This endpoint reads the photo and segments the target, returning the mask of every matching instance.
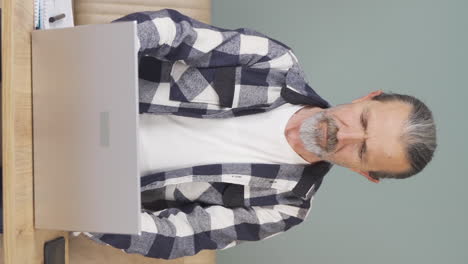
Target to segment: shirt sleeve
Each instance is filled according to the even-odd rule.
[[[192,203],[176,208],[169,208],[154,212],[144,209],[141,214],[142,228],[141,235],[109,234],[82,232],[96,242],[118,248],[127,253],[134,253],[153,258],[170,259],[194,255],[205,249],[214,250],[218,249],[222,250],[232,247],[245,241],[256,241],[266,239],[279,234],[298,224],[303,220],[292,215],[298,211],[298,207],[289,205],[277,205],[268,207],[258,206],[229,208],[219,205],[202,206],[198,203]]]
[[[248,66],[258,68],[264,68],[289,69],[297,60],[289,47],[280,42],[252,29],[242,28],[231,30],[210,25],[187,16],[173,9],[164,9],[156,11],[148,11],[132,13],[111,22],[130,21],[137,21],[137,29],[139,45],[138,57],[151,56],[164,61],[181,61],[188,65],[196,67]]]

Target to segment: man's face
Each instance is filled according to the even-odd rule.
[[[410,166],[404,154],[404,147],[401,141],[402,130],[411,110],[411,105],[399,102],[382,102],[371,100],[376,93],[372,93],[364,97],[356,100],[349,104],[339,105],[320,112],[304,120],[300,129],[300,136],[305,148],[323,159],[335,164],[346,167],[359,172],[378,171],[394,172],[396,173],[408,170]]]

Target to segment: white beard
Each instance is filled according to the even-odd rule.
[[[327,125],[327,119],[330,123],[327,130],[327,139],[335,138],[337,129],[335,121],[327,116],[324,110],[304,120],[300,127],[299,132],[300,138],[302,141],[306,150],[314,154],[323,159],[331,152],[333,151],[336,146],[336,142],[334,143],[330,141],[326,143],[328,146],[324,149],[318,142],[323,141],[323,136],[322,132],[319,128],[319,124],[324,121]]]

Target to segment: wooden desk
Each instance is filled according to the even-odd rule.
[[[3,246],[4,250],[3,259],[5,264],[36,264],[43,263],[43,248],[44,242],[60,236],[66,237],[66,263],[69,263],[68,256],[68,232],[58,231],[38,230],[34,229],[33,192],[33,150],[32,113],[31,56],[31,32],[33,28],[33,0],[3,0],[2,7],[2,68],[3,72],[2,97],[2,122],[3,130],[2,134],[3,150],[3,185],[4,223]]]
[[[104,263],[115,263],[154,264],[159,263],[212,264],[216,263],[216,252],[212,250],[205,250],[194,256],[170,260],[153,259],[134,254],[126,254],[118,249],[98,244],[82,236],[69,240],[68,232],[34,229],[33,192],[33,166],[32,95],[31,58],[31,32],[33,28],[33,0],[0,0],[2,6],[2,82],[2,136],[3,146],[2,153],[3,175],[4,235],[0,235],[3,239],[3,254],[0,254],[0,263],[15,264],[36,264],[43,263],[43,250],[44,242],[62,236],[66,238],[66,263],[69,264],[69,247],[73,264]],[[157,0],[74,0],[74,16],[76,25],[99,23],[107,23],[112,20],[132,12],[147,10],[157,10],[163,8],[173,8],[206,23],[211,23],[211,0],[173,0],[169,1]]]

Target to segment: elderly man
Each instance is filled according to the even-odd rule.
[[[406,178],[421,171],[432,158],[436,145],[435,126],[431,112],[422,102],[411,96],[373,92],[350,103],[333,107],[308,85],[297,59],[291,49],[282,43],[253,30],[244,28],[233,30],[224,29],[202,23],[171,9],[133,13],[114,21],[137,21],[139,48],[140,137],[141,143],[142,235],[105,234],[84,232],[85,235],[97,242],[118,248],[125,252],[156,258],[170,259],[193,255],[204,249],[223,250],[243,242],[263,240],[279,234],[304,221],[311,209],[311,202],[332,164],[346,167],[377,183],[383,178]]]

